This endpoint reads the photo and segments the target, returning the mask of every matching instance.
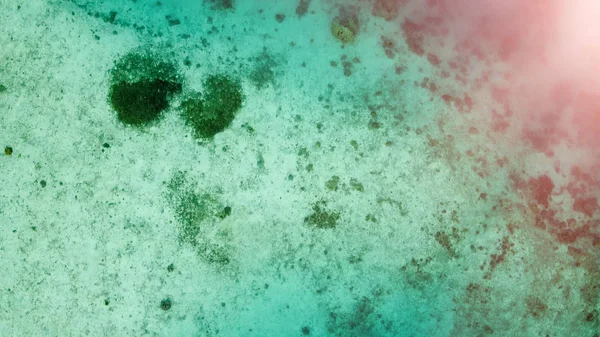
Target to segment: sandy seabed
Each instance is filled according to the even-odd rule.
[[[495,22],[457,16],[452,0],[436,1],[236,1],[230,9],[224,1],[18,1],[0,0],[0,146],[6,149],[0,157],[0,331],[2,336],[233,336],[597,336],[600,329],[598,158],[594,148],[597,92],[537,69],[537,43],[546,35],[514,18],[520,39],[512,29],[498,35],[497,27],[508,22],[510,7]],[[131,52],[154,55],[174,64],[182,81],[182,93],[173,96],[158,121],[141,129],[120,123],[108,99],[112,68],[119,59]],[[184,98],[203,89],[204,79],[213,74],[224,74],[240,80],[245,99],[232,124],[212,139],[197,139],[182,118],[179,105]],[[341,41],[332,35],[332,21],[348,24],[348,14],[358,21],[351,41]],[[544,22],[552,13],[526,12]]]

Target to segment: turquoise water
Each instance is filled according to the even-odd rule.
[[[532,74],[521,60],[531,52],[508,34],[500,38],[478,26],[471,35],[440,5],[417,1],[198,1],[176,0],[148,1],[0,1],[3,17],[0,26],[0,145],[6,150],[0,157],[0,271],[0,336],[597,336],[600,329],[597,178],[595,149],[568,137],[587,134],[575,124],[563,133],[543,115],[528,115],[525,107],[573,109],[570,100],[543,100],[537,90],[553,92],[553,84],[531,85]]]

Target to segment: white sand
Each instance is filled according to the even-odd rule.
[[[451,154],[433,154],[424,137],[417,137],[413,129],[424,128],[435,135],[436,114],[446,108],[441,100],[430,101],[429,92],[411,85],[422,80],[431,65],[406,53],[407,71],[399,76],[380,46],[380,33],[398,33],[396,25],[361,14],[361,31],[355,43],[344,47],[329,34],[329,24],[336,12],[332,5],[313,0],[310,13],[299,20],[294,13],[296,2],[238,1],[235,12],[212,12],[198,1],[145,1],[110,1],[78,7],[86,1],[28,1],[21,4],[0,0],[0,81],[8,90],[0,95],[0,146],[11,145],[15,153],[0,158],[0,288],[0,336],[301,336],[301,327],[310,327],[310,336],[449,336],[453,325],[453,298],[474,278],[480,279],[484,255],[452,259],[434,238],[436,229],[454,226],[449,213],[438,219],[442,209],[458,209],[461,221],[474,229],[487,221],[490,232],[476,237],[467,232],[454,248],[459,256],[468,255],[470,244],[496,246],[504,223],[490,219],[476,202],[475,186],[465,186],[466,180],[443,159]],[[184,93],[202,89],[202,79],[216,71],[239,74],[247,98],[232,125],[209,143],[197,144],[173,107],[160,123],[142,132],[119,124],[108,103],[109,71],[116,60],[131,50],[150,48],[177,63],[184,77]],[[214,195],[222,204],[232,206],[232,216],[205,225],[201,239],[227,247],[232,259],[226,267],[213,266],[199,258],[195,248],[179,241],[176,212],[165,196],[169,191],[166,184],[177,171],[184,171],[193,190]],[[246,77],[254,64],[247,59],[261,55],[264,47],[276,63],[276,81],[259,91]],[[314,229],[303,221],[320,199],[341,216],[335,229]],[[377,112],[381,129],[369,129],[370,113],[367,104],[390,104]],[[341,55],[359,59],[350,77],[344,76]],[[85,12],[108,14],[111,10],[118,11],[114,25]],[[337,191],[328,190],[325,182],[338,175],[341,184]],[[174,303],[169,311],[160,310],[160,300],[171,296]],[[165,15],[181,19],[181,25],[169,27]],[[404,121],[397,125],[393,116],[405,110]],[[352,188],[351,180],[363,184],[363,193]],[[410,260],[432,258],[417,268]],[[273,19],[276,13],[287,14],[282,24]],[[193,62],[190,68],[182,65],[186,56]],[[310,153],[306,159],[298,153],[303,147]],[[522,281],[511,280],[510,288],[517,288]],[[147,27],[142,32],[133,28],[133,23]],[[211,46],[202,48],[201,38],[206,38]],[[407,50],[401,38],[396,39],[401,50]],[[242,125],[248,124],[256,131],[252,135]],[[220,32],[206,34],[214,24]],[[376,223],[364,219],[374,215]]]

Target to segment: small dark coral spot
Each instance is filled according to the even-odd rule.
[[[167,311],[171,309],[172,305],[172,299],[170,298],[166,298],[162,300],[161,300],[160,304],[160,308],[165,311]]]
[[[218,215],[219,218],[223,219],[231,215],[232,208],[229,206],[225,206],[221,212]]]

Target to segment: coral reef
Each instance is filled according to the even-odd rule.
[[[117,114],[118,120],[123,124],[135,126],[142,126],[158,119],[164,110],[169,107],[168,96],[182,91],[182,82],[175,66],[146,51],[129,53],[119,60],[111,71],[111,84],[108,97],[110,105]]]
[[[197,138],[204,139],[209,139],[225,129],[229,126],[235,117],[236,112],[241,108],[243,98],[240,82],[224,75],[213,75],[208,77],[204,84],[205,89],[203,95],[198,94],[183,101],[181,105],[182,115],[187,125],[191,126],[194,130],[194,134]]]
[[[344,43],[350,43],[354,41],[357,34],[359,30],[358,11],[355,7],[349,6],[345,7],[342,7],[338,16],[333,19],[331,25],[331,32],[334,37]]]

